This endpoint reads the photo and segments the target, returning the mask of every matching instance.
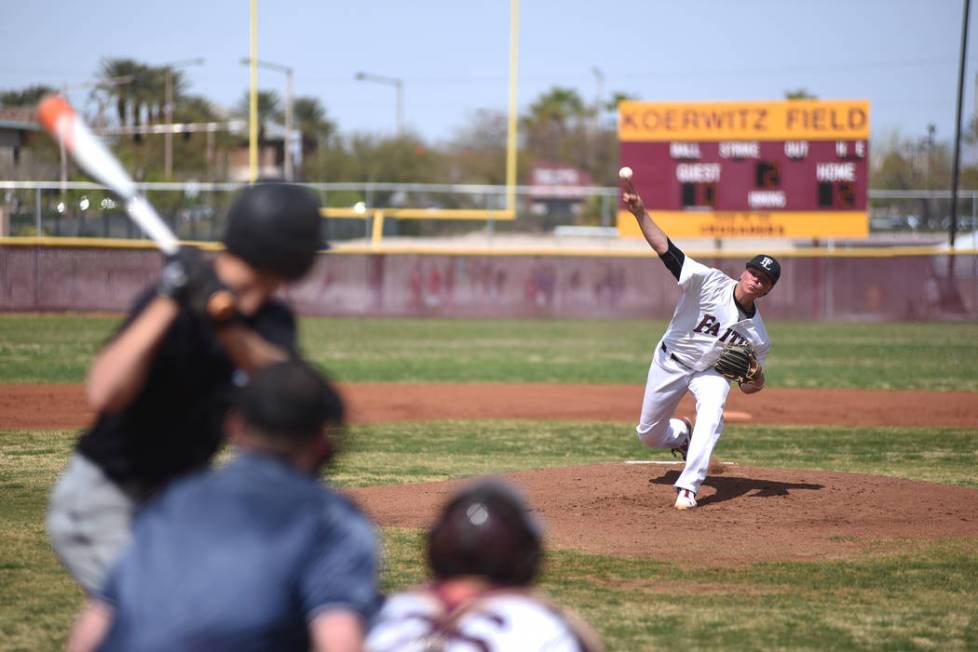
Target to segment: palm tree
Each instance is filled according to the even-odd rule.
[[[122,77],[132,76],[131,84],[122,85],[106,84],[108,94],[115,99],[117,114],[120,125],[126,125],[130,123],[129,117],[133,108],[133,94],[139,83],[140,76],[144,74],[146,66],[132,59],[118,58],[104,58],[100,64],[99,77],[106,82]]]
[[[167,80],[168,74],[174,104],[178,103],[188,86],[184,73],[180,70],[164,66],[160,67],[147,67],[144,73],[144,81],[142,88],[148,112],[152,117],[152,122],[160,123],[164,120],[167,95]]]
[[[273,119],[280,113],[282,108],[281,101],[277,92],[273,90],[258,90],[257,97],[259,123]],[[250,93],[246,90],[242,97],[235,106],[234,113],[239,116],[247,119],[250,114]]]
[[[174,118],[175,122],[214,122],[220,119],[212,103],[206,97],[195,95],[175,95]]]
[[[568,131],[581,125],[588,116],[588,110],[577,91],[573,89],[556,86],[541,96],[529,107],[531,113],[522,120],[526,129],[529,148],[544,156],[554,160],[558,158],[561,142]]]
[[[263,144],[265,140],[265,130],[264,126],[266,122],[275,119],[281,112],[281,102],[278,94],[273,90],[259,90],[257,94],[257,99],[258,127],[259,131],[258,138],[259,144]],[[234,113],[248,121],[250,117],[250,93],[246,91],[235,107]]]
[[[585,114],[585,105],[577,91],[573,89],[555,86],[537,99],[537,101],[530,105],[531,119],[545,123],[550,123],[564,128],[569,120],[580,117]]]
[[[326,111],[318,98],[310,97],[298,97],[293,100],[293,122],[302,134],[302,153],[304,159],[314,153],[320,145],[324,143],[337,132],[337,125],[326,117]]]
[[[118,118],[121,125],[134,124],[138,126],[142,124],[145,116],[147,122],[162,122],[166,99],[167,68],[147,65],[132,59],[120,58],[105,58],[101,63],[99,75],[103,81],[105,92],[115,99]],[[181,71],[170,69],[170,73],[174,100],[176,102],[185,92],[187,85],[186,79]],[[118,84],[110,83],[121,77],[132,77],[128,84]]]

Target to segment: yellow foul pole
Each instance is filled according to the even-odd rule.
[[[258,60],[257,41],[257,0],[251,0],[250,25],[250,64],[249,127],[249,182],[254,183],[258,175],[258,81],[257,64]]]
[[[519,0],[511,0],[510,43],[509,88],[507,138],[506,169],[506,183],[507,187],[506,202],[506,211],[512,211],[515,218],[516,200],[517,154],[517,99],[519,11]]]

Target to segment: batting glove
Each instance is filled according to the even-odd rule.
[[[200,269],[206,265],[198,249],[186,247],[181,247],[176,253],[166,257],[157,288],[158,294],[171,298],[180,303],[185,303],[188,298],[192,277],[200,275]]]
[[[191,247],[181,247],[176,254],[168,257],[164,265],[157,289],[159,294],[170,297],[182,305],[189,307],[193,313],[199,317],[219,323],[227,322],[234,317],[234,310],[224,310],[219,314],[215,314],[212,298],[219,293],[227,293],[228,289],[221,283],[210,264],[205,261],[199,250]]]

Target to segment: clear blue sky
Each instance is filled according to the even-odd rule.
[[[785,90],[803,87],[822,98],[870,99],[875,138],[897,129],[906,136],[923,136],[930,121],[936,124],[939,141],[952,136],[963,0],[703,0],[698,2],[625,0],[609,3],[592,0],[522,0],[521,5],[519,103],[522,108],[552,85],[573,87],[589,102],[599,90],[595,68],[604,76],[604,92],[622,91],[646,100],[779,99]],[[433,142],[448,138],[479,108],[505,109],[507,100],[509,0],[327,1],[260,0],[259,58],[295,68],[295,94],[318,96],[343,131],[391,133],[395,125],[394,88],[353,80],[357,70],[404,79],[407,126]],[[103,57],[131,57],[154,65],[204,56],[206,65],[185,69],[191,92],[230,107],[247,89],[249,71],[237,62],[249,52],[249,0],[92,1],[12,0],[0,3],[0,89],[20,88],[37,82],[57,86],[92,80]],[[975,107],[976,10],[972,12],[965,110],[968,116]],[[284,93],[284,75],[261,70],[260,86]],[[72,99],[83,101],[86,91],[75,91]]]

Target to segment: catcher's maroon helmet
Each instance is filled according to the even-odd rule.
[[[470,485],[455,495],[443,509],[428,536],[428,560],[434,576],[438,579],[469,575],[484,577],[498,585],[525,586],[531,584],[537,575],[542,561],[542,528],[531,514],[522,498],[512,487],[497,479],[485,479]]]

